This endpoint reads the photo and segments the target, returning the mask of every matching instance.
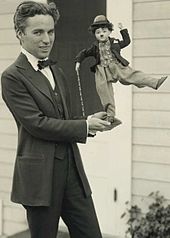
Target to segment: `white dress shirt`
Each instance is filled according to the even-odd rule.
[[[31,64],[35,71],[39,71],[38,70],[44,74],[44,75],[49,81],[51,85],[51,86],[53,89],[53,91],[55,87],[55,83],[54,78],[51,71],[49,66],[45,67],[45,68],[40,70],[38,67],[38,61],[41,60],[37,58],[31,54],[23,48],[21,48],[21,52],[26,56],[30,64]],[[49,58],[46,58],[42,60],[46,60]]]

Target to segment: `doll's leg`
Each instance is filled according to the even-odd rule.
[[[104,105],[106,105],[105,108],[106,111],[108,116],[108,121],[112,122],[114,121],[115,113],[115,105],[114,92],[112,84],[113,85],[111,82],[107,82],[108,96],[108,97],[110,101],[110,103],[106,104]]]
[[[132,84],[140,88],[145,87],[145,86],[150,87],[154,89],[158,89],[166,79],[167,77],[167,76],[159,78],[155,78],[150,76],[151,75],[146,74],[141,71],[135,70],[128,66],[127,67],[123,66],[120,64],[117,65],[117,70],[119,77],[119,82],[125,85],[129,85]]]
[[[102,74],[101,70],[99,71],[97,70],[95,74],[96,89],[102,104],[104,109],[108,114],[109,118],[107,118],[111,121],[113,121],[115,116],[115,106],[114,93],[112,85],[112,83],[107,81],[105,76],[104,72]],[[104,69],[102,70],[104,71]]]

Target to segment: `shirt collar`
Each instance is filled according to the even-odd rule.
[[[35,71],[38,71],[39,70],[38,65],[38,61],[41,60],[37,58],[31,54],[22,47],[21,46],[21,51],[27,58],[30,64],[31,64]],[[44,58],[46,59],[42,59],[45,60],[49,58]]]

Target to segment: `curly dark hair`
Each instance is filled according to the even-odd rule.
[[[25,1],[18,5],[18,6],[14,15],[13,22],[14,20],[14,28],[17,33],[20,29],[23,33],[26,26],[26,22],[27,18],[32,17],[36,15],[49,15],[53,17],[54,21],[55,25],[56,24],[60,16],[58,9],[56,7],[55,3],[51,2],[52,3],[46,4],[42,3],[33,1]]]

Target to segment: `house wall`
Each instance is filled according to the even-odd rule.
[[[145,209],[149,201],[147,197],[150,192],[159,190],[166,199],[170,199],[170,126],[170,81],[169,77],[157,92],[149,88],[141,89],[133,88],[133,128],[132,141],[133,145],[132,156],[133,161],[132,174],[132,199],[134,203],[141,204]],[[133,3],[133,61],[132,63],[134,68],[140,69],[157,77],[170,74],[170,49],[169,45],[170,39],[170,20],[169,16],[170,8],[170,1],[159,0],[134,0]]]

